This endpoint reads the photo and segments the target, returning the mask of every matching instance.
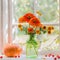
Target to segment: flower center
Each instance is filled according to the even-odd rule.
[[[36,23],[36,20],[33,20],[33,23]]]
[[[29,16],[26,18],[31,19],[31,17]]]

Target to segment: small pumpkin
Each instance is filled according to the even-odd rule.
[[[8,57],[12,57],[19,56],[22,52],[22,50],[18,45],[14,44],[8,44],[4,47],[3,51],[4,55]]]

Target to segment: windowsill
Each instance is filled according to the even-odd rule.
[[[0,59],[5,60],[17,60],[15,59],[20,60],[54,60],[54,58],[53,57],[49,57],[39,56],[36,58],[26,58],[26,56],[25,55],[21,55],[20,57],[8,58],[4,56],[2,57],[4,58],[0,58]]]

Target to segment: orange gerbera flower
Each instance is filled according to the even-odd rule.
[[[41,33],[40,30],[36,30],[36,34],[40,34]]]
[[[26,21],[24,17],[20,17],[18,20],[19,23],[27,22]]]
[[[51,34],[52,33],[51,30],[48,30],[48,34]]]
[[[42,25],[39,20],[38,18],[34,17],[29,21],[29,24],[35,27],[41,27]]]
[[[52,25],[52,30],[54,30],[54,27]]]
[[[35,17],[32,13],[28,13],[24,15],[25,20],[28,22],[29,22],[31,18]]]
[[[46,30],[47,27],[45,26],[41,27],[44,29],[42,30]]]
[[[21,28],[23,26],[20,24],[18,24],[18,28]]]
[[[34,33],[33,28],[28,28],[28,33],[33,33],[33,31]]]

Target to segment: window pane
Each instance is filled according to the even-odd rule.
[[[15,11],[14,13],[15,15],[16,20],[17,19],[22,16],[26,13],[28,12],[32,12],[33,13],[34,12],[33,8],[33,4],[34,4],[33,0],[15,0],[13,1],[14,3],[13,2],[15,9],[14,7]]]
[[[38,1],[36,5],[37,5],[36,9],[42,12],[43,16],[42,14],[42,17],[40,17],[42,22],[45,23],[58,23],[59,21],[59,9],[58,11],[59,7],[58,0],[40,0],[42,1],[38,0],[36,1]]]
[[[16,1],[18,0],[13,0],[14,6],[14,8],[15,12],[14,10],[15,20],[16,20],[23,15],[28,12],[36,13],[34,14],[40,19],[42,23],[59,23],[59,7],[58,0],[40,0],[42,1],[38,0],[34,1],[35,0],[24,0],[26,1],[22,0],[20,0]],[[42,16],[39,16],[36,12],[38,11],[42,13]]]

